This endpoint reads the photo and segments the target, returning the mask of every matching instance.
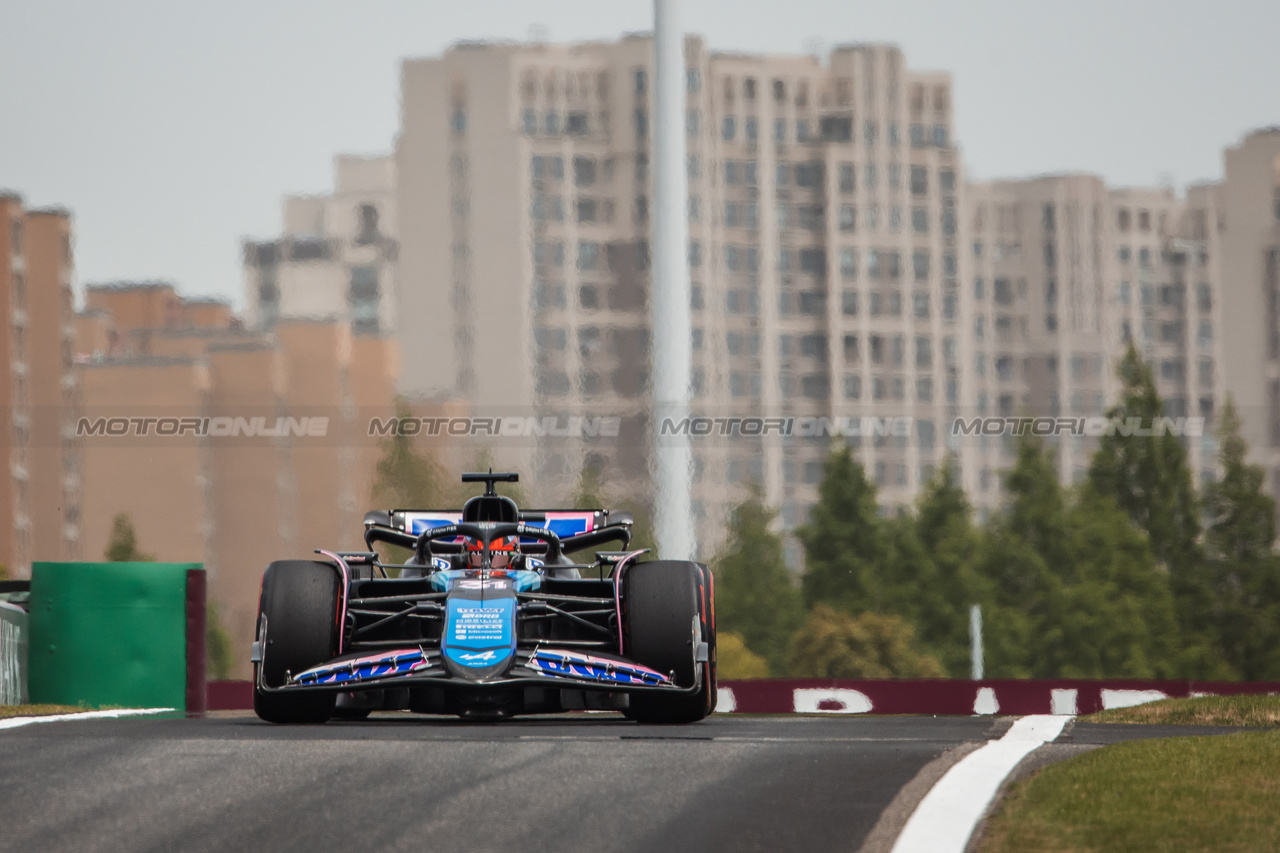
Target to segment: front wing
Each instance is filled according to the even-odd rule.
[[[566,650],[539,647],[517,651],[510,667],[503,677],[479,681],[456,677],[446,671],[442,654],[438,649],[412,647],[325,663],[288,677],[283,687],[269,688],[259,680],[258,690],[269,693],[322,692],[344,692],[414,686],[437,686],[481,689],[497,687],[552,687],[605,690],[612,692],[659,692],[667,694],[694,694],[702,687],[699,683],[689,688],[681,688],[667,676],[636,663]]]

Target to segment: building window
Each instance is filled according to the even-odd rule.
[[[848,193],[852,192],[856,189],[855,170],[853,163],[841,163],[839,167],[838,176],[839,188],[842,193]]]
[[[945,125],[934,125],[933,130],[933,137],[932,141],[934,146],[940,148],[946,148],[948,145],[948,133]]]
[[[924,336],[918,336],[915,340],[916,368],[932,368],[932,343],[931,338]]]
[[[1211,322],[1207,321],[1201,321],[1198,326],[1197,339],[1198,346],[1203,349],[1208,349],[1212,347],[1213,337],[1213,328]]]
[[[857,276],[858,263],[857,250],[851,248],[841,249],[840,256],[840,269],[842,277],[848,280],[855,280]]]
[[[701,88],[701,77],[699,69],[687,69],[687,91],[690,93],[698,93]]]
[[[635,69],[633,74],[634,90],[636,94],[644,94],[647,90],[647,72],[643,69]]]
[[[909,131],[910,143],[913,148],[920,148],[925,146],[925,130],[923,124],[912,124]]]
[[[451,125],[454,135],[460,135],[465,133],[467,120],[466,111],[461,107],[455,107],[451,121]]]
[[[823,179],[823,171],[822,162],[813,161],[805,163],[797,163],[795,167],[796,186],[808,188],[816,188],[821,186]]]
[[[358,210],[358,233],[354,243],[358,245],[366,245],[376,243],[380,240],[379,229],[379,210],[374,204],[360,204]]]
[[[784,119],[776,119],[774,123],[774,141],[778,144],[785,144],[787,137],[786,132],[787,124]]]
[[[913,195],[923,196],[927,194],[928,190],[928,172],[927,168],[918,166],[912,166],[910,170],[910,190]]]
[[[1197,299],[1199,311],[1203,313],[1209,313],[1212,308],[1212,293],[1209,283],[1201,283],[1197,285]]]
[[[526,135],[532,135],[536,134],[538,127],[537,113],[531,109],[525,109],[522,114],[522,118],[523,130]]]
[[[858,312],[858,291],[846,289],[842,293],[842,313],[847,316],[856,316]]]
[[[913,296],[913,310],[914,316],[918,319],[928,319],[930,315],[930,295],[926,292],[916,292]]]
[[[736,133],[736,119],[732,116],[726,116],[722,121],[721,135],[723,140],[727,142],[734,140]]]
[[[849,364],[857,364],[861,359],[861,353],[858,347],[858,336],[855,334],[846,334],[845,339],[845,361]]]
[[[918,207],[912,209],[912,224],[914,233],[925,236],[928,232],[928,212],[926,208]]]
[[[922,251],[918,250],[913,252],[912,258],[914,277],[916,281],[927,281],[930,270],[930,255],[928,251]]]
[[[844,389],[844,395],[846,399],[857,400],[861,398],[862,385],[861,376],[854,374],[845,374],[843,383]]]

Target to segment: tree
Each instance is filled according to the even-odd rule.
[[[440,506],[446,492],[444,485],[444,472],[432,454],[418,453],[413,445],[413,438],[396,430],[392,436],[380,442],[382,454],[376,465],[374,481],[370,489],[373,505],[387,510],[403,508],[425,509]],[[400,422],[412,417],[412,411],[403,399],[396,402],[396,418]]]
[[[1067,517],[1068,540],[1062,591],[1061,626],[1057,633],[1058,643],[1046,660],[1052,668],[1044,674],[1078,678],[1126,677],[1131,678],[1174,678],[1179,668],[1181,640],[1167,573],[1157,565],[1147,537],[1129,521],[1110,496],[1099,495],[1086,486],[1071,507]]]
[[[155,556],[138,551],[135,531],[131,518],[128,513],[121,513],[114,516],[112,532],[104,554],[105,560],[109,562],[154,562]]]
[[[770,673],[769,664],[764,658],[750,651],[740,634],[729,631],[717,631],[717,668],[718,678],[726,680],[733,679],[754,679],[767,678]]]
[[[984,602],[987,597],[975,569],[982,542],[980,531],[973,524],[972,509],[960,484],[955,458],[948,458],[925,487],[917,503],[915,530],[925,556],[935,568],[930,612],[921,615],[918,625],[922,641],[929,647],[952,677],[966,677],[970,666],[968,609],[971,604]]]
[[[1017,461],[1004,477],[1009,498],[1006,509],[992,524],[979,563],[984,611],[984,637],[988,672],[995,677],[1169,677],[1175,673],[1180,650],[1180,639],[1166,574],[1157,566],[1146,535],[1136,528],[1112,497],[1088,487],[1070,493],[1059,484],[1052,454],[1039,439],[1025,434],[1019,438]]]
[[[574,509],[589,510],[609,508],[605,495],[603,465],[597,457],[590,455],[585,461],[579,473],[572,498],[572,505]]]
[[[1119,426],[1101,439],[1090,465],[1088,481],[1096,493],[1113,497],[1122,511],[1148,535],[1156,560],[1168,568],[1184,632],[1190,635],[1204,633],[1210,602],[1209,584],[1199,543],[1200,525],[1197,503],[1184,447],[1178,436],[1153,428],[1165,412],[1150,368],[1131,343],[1117,370],[1124,387],[1119,402],[1106,415]],[[1157,434],[1147,435],[1133,434],[1132,426],[1140,428]]]
[[[838,612],[823,603],[813,608],[804,624],[792,639],[790,646],[790,675],[797,677],[840,678],[908,678],[941,677],[945,674],[939,662],[918,647],[913,627],[901,617],[866,612],[854,617]]]
[[[232,661],[231,640],[221,620],[220,606],[213,602],[208,602],[206,609],[206,670],[208,678],[212,680],[227,680],[230,676]]]
[[[755,486],[746,500],[736,506],[731,514],[726,551],[714,561],[717,625],[740,635],[747,646],[765,659],[775,674],[780,674],[785,667],[788,641],[804,617],[800,596],[792,582],[784,560],[781,538],[770,530],[777,515],[764,505],[760,490]]]
[[[806,571],[801,582],[805,603],[810,607],[822,602],[851,614],[869,610],[879,610],[884,605],[881,572],[888,554],[889,544],[878,515],[875,488],[867,479],[862,465],[854,460],[850,448],[843,446],[832,450],[824,463],[822,480],[819,486],[819,501],[812,510],[809,522],[794,531],[806,551]]]
[[[650,515],[646,507],[634,501],[624,501],[619,504],[614,504],[608,492],[603,460],[593,454],[589,454],[580,470],[571,499],[571,506],[576,509],[609,509],[612,513],[627,512],[632,515],[632,538],[628,548],[656,550]],[[601,568],[602,574],[608,570]]]
[[[1265,469],[1246,462],[1247,446],[1240,434],[1240,420],[1230,397],[1220,413],[1218,428],[1221,477],[1207,487],[1204,494],[1205,538],[1212,603],[1209,618],[1212,635],[1224,652],[1227,664],[1246,680],[1280,678],[1280,561],[1274,553],[1276,507],[1274,499],[1264,492]]]
[[[1040,439],[1026,434],[1018,437],[1016,463],[1003,475],[1007,502],[1002,512],[990,522],[977,558],[974,601],[983,607],[985,670],[993,677],[1030,677],[1052,673],[1061,660],[1061,641],[1067,534],[1065,514],[1068,500],[1059,482],[1052,457]]]

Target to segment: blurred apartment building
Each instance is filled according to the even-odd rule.
[[[686,90],[695,413],[717,417],[786,416],[856,423],[871,435],[849,437],[889,512],[912,501],[948,451],[957,455],[966,489],[983,515],[1001,504],[1000,471],[1014,460],[1012,438],[953,435],[956,417],[1101,417],[1117,398],[1116,366],[1131,340],[1150,363],[1169,418],[1205,417],[1204,434],[1183,439],[1199,482],[1215,475],[1214,417],[1229,390],[1235,395],[1254,454],[1270,466],[1280,496],[1280,317],[1277,277],[1280,130],[1259,131],[1227,153],[1225,180],[1187,188],[1112,188],[1094,175],[1064,174],[1012,180],[966,181],[954,136],[949,75],[909,70],[899,49],[882,45],[839,46],[826,57],[719,54],[688,38]],[[648,315],[652,41],[638,35],[615,42],[569,45],[462,43],[436,58],[405,61],[402,70],[402,121],[395,166],[400,245],[396,279],[404,362],[398,388],[408,396],[464,399],[480,412],[625,416],[620,438],[542,438],[503,450],[550,494],[566,494],[584,463],[601,463],[616,496],[647,495]],[[714,549],[730,506],[758,481],[790,531],[814,505],[827,436],[695,440],[695,507],[706,547]],[[1081,435],[1051,439],[1065,483],[1083,478],[1097,439]],[[879,434],[896,416],[913,418],[908,435]]]
[[[1234,397],[1244,421],[1244,432],[1254,461],[1267,467],[1270,494],[1280,499],[1280,126],[1257,130],[1225,152],[1225,177],[1220,189],[1222,265],[1223,381]]]
[[[915,419],[909,435],[876,434],[854,440],[888,507],[909,501],[947,450],[943,426],[967,397],[961,338],[970,318],[962,175],[952,132],[951,85],[947,74],[911,71],[897,48],[867,44],[836,48],[828,57],[715,54],[692,37],[686,40],[690,258],[693,287],[694,412],[715,417],[758,417]],[[396,152],[400,239],[398,286],[404,363],[399,388],[408,395],[462,396],[480,411],[624,415],[622,436],[571,441],[547,436],[522,449],[543,489],[566,494],[585,461],[602,462],[614,496],[647,495],[650,177],[652,42],[647,36],[583,45],[458,45],[439,58],[407,61],[402,70],[403,125]],[[760,482],[790,529],[814,502],[828,437],[712,436],[695,442],[695,511],[711,544],[749,482]]]
[[[0,192],[0,305],[6,306],[0,326],[0,351],[8,353],[7,369],[0,374],[0,408],[7,422],[3,442],[6,476],[0,490],[0,559],[12,577],[27,577],[33,559],[69,559],[81,555],[81,495],[80,462],[72,433],[78,391],[71,358],[73,305],[71,284],[73,268],[70,214],[61,208],[25,209],[21,196]]]
[[[1211,422],[1222,395],[1220,364],[1220,211],[1216,186],[1192,186],[1184,197],[1162,189],[1108,189],[1096,175],[1065,175],[970,184],[967,212],[971,243],[973,324],[966,328],[973,388],[970,411],[980,416],[1102,416],[1120,391],[1115,365],[1131,339],[1152,369],[1169,418],[1205,417],[1205,436],[1187,436],[1191,466],[1202,480],[1212,476],[1216,449]],[[976,453],[963,453],[966,487],[979,506],[990,507],[999,487],[998,472],[1013,461],[1014,442],[992,438],[976,440]],[[1053,440],[1063,482],[1080,481],[1098,441],[1080,434]]]
[[[393,158],[341,156],[335,159],[335,190],[330,196],[286,196],[283,205],[283,233],[274,240],[244,242],[246,321],[251,328],[269,328],[280,318],[331,319],[350,324],[355,335],[377,335],[395,330],[394,268],[398,247],[396,239],[395,166]]]
[[[395,373],[395,346],[387,337],[352,336],[350,323],[334,320],[280,319],[267,331],[247,332],[223,301],[182,298],[169,283],[121,283],[85,287],[85,311],[77,318],[76,357],[80,379],[80,416],[90,425],[99,418],[154,419],[145,436],[135,428],[120,436],[80,432],[84,556],[96,560],[104,552],[116,514],[129,513],[142,550],[161,560],[204,562],[209,573],[211,599],[220,604],[223,623],[230,633],[238,674],[245,675],[262,569],[273,559],[309,557],[315,547],[362,549],[360,520],[367,507],[378,447],[366,438],[357,411],[390,411]],[[229,435],[160,434],[159,418],[191,418],[246,426]],[[252,435],[255,417],[267,432],[276,432],[280,418],[293,418],[297,424],[325,418],[324,435]]]

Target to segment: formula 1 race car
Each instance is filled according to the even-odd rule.
[[[461,511],[399,510],[367,513],[364,523],[367,552],[318,552],[325,560],[272,562],[264,572],[252,659],[255,672],[254,710],[261,719],[277,723],[320,723],[332,718],[359,719],[378,709],[473,717],[498,717],[577,710],[617,710],[636,722],[690,724],[713,712],[716,700],[716,644],[712,574],[703,563],[640,559],[646,550],[628,550],[633,529],[630,514],[607,511],[521,511],[510,498],[496,494],[494,482],[517,482],[517,473],[463,474],[463,482],[484,482],[485,494],[469,499]],[[377,541],[413,550],[404,564],[383,564],[373,547]],[[622,549],[595,551],[592,563],[576,563],[567,556],[607,544],[618,544]]]

